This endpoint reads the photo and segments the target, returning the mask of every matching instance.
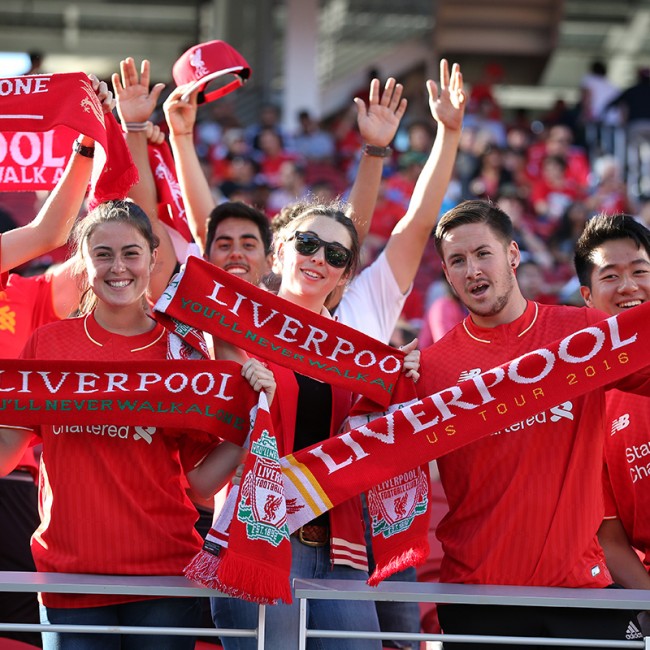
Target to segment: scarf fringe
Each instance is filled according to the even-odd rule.
[[[204,549],[202,549],[190,562],[185,568],[183,572],[186,577],[208,588],[220,590],[222,585],[217,578],[217,571],[222,560],[222,555],[216,555]]]
[[[381,582],[395,573],[412,566],[419,566],[426,560],[429,554],[429,546],[427,540],[412,547],[392,557],[389,561],[384,564],[378,563],[367,582],[368,586],[376,586]]]
[[[292,594],[288,573],[279,566],[273,566],[265,563],[263,559],[256,561],[249,555],[245,556],[237,554],[230,546],[222,555],[217,570],[217,579],[221,585],[220,589],[226,594],[260,604],[277,604],[281,600],[287,604],[292,604]]]

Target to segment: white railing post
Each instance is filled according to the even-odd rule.
[[[307,598],[300,598],[299,603],[299,650],[306,650],[307,632]],[[646,650],[650,650],[650,649],[646,648]]]

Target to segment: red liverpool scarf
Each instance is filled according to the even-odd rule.
[[[365,395],[383,408],[390,403],[398,384],[408,397],[415,396],[411,381],[400,381],[404,353],[340,323],[309,311],[232,275],[197,257],[190,257],[184,270],[174,278],[154,308],[157,318],[173,332],[188,325],[236,345],[255,356],[280,364],[307,376]]]
[[[0,147],[5,153],[2,163],[3,174],[0,178],[0,191],[23,191],[41,189],[52,190],[57,183],[71,153],[71,142],[81,133],[96,140],[95,160],[91,182],[91,197],[95,204],[114,198],[124,198],[139,176],[113,114],[105,114],[87,76],[81,72],[60,74],[23,76],[0,79]]]
[[[148,144],[149,163],[154,177],[158,200],[158,214],[160,221],[171,228],[183,238],[185,242],[192,243],[193,239],[187,218],[181,190],[177,178],[173,156],[166,140],[161,144]]]
[[[341,435],[282,458],[286,496],[298,505],[288,513],[289,529],[293,531],[353,495],[372,488],[373,529],[377,532],[373,539],[378,550],[378,568],[372,583],[401,568],[410,555],[410,548],[396,548],[390,538],[418,518],[422,508],[423,483],[414,468],[543,410],[624,378],[650,364],[647,342],[650,336],[650,302],[602,321],[493,369],[418,401],[392,406],[386,416],[371,421]],[[645,369],[642,390],[650,395],[650,374]],[[426,541],[411,539],[417,556]],[[427,527],[419,525],[420,532],[425,535]]]
[[[224,515],[220,514],[209,533],[203,548],[186,569],[185,574],[188,578],[232,596],[263,604],[276,604],[279,600],[292,603],[289,579],[291,563],[291,552],[284,487],[277,447],[265,393],[260,393],[259,402],[251,435],[249,451],[239,489],[232,489],[225,508],[229,521],[229,529],[224,528]]]
[[[257,395],[241,375],[241,365],[227,361],[172,360],[148,361],[144,369],[141,361],[93,362],[91,369],[87,361],[55,361],[11,359],[0,361],[0,422],[4,425],[23,426],[77,424],[104,424],[143,425],[196,431],[219,437],[241,445],[248,433],[249,413],[256,403]]]

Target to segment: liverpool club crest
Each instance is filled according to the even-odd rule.
[[[266,541],[276,547],[285,539],[289,539],[289,531],[286,518],[286,501],[276,441],[265,429],[257,440],[252,443],[250,452],[256,457],[253,466],[246,476],[240,489],[241,497],[236,517],[246,525],[248,539]]]
[[[368,491],[368,507],[371,520],[373,536],[381,535],[386,538],[399,533],[409,528],[415,516],[425,513],[427,509],[428,499],[428,482],[426,474],[419,468],[401,474],[386,481]]]

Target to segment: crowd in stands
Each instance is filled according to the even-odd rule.
[[[561,103],[534,122],[519,112],[509,119],[491,89],[504,75],[499,66],[486,67],[485,78],[467,91],[459,67],[441,61],[440,85],[427,80],[429,116],[410,120],[402,86],[393,79],[377,81],[338,114],[322,122],[305,109],[298,114],[296,132],[286,132],[277,106],[264,105],[255,124],[239,121],[230,98],[198,107],[198,92],[181,86],[171,91],[159,113],[162,83],[149,87],[149,62],[139,70],[129,57],[112,79],[124,141],[141,176],[129,191],[134,202],[110,199],[78,219],[76,265],[72,268],[62,247],[39,262],[65,262],[41,281],[62,287],[82,317],[66,320],[57,304],[24,348],[21,357],[36,360],[167,361],[173,336],[150,317],[147,289],[160,297],[179,260],[169,233],[161,223],[146,146],[168,138],[194,241],[206,261],[258,287],[269,288],[304,311],[327,317],[404,351],[404,374],[419,381],[418,337],[424,363],[417,394],[423,399],[471,372],[479,354],[497,365],[546,343],[551,329],[560,339],[584,324],[596,324],[602,314],[563,306],[601,306],[585,295],[594,263],[586,252],[587,278],[577,280],[573,257],[589,223],[614,214],[649,225],[650,202],[625,184],[625,170],[600,135],[622,123],[607,110],[625,106],[636,94],[605,87],[603,66],[595,66],[583,83],[581,105],[569,109]],[[110,469],[123,451],[105,447],[99,452],[46,424],[37,429],[51,473],[40,476],[43,517],[32,543],[40,570],[92,572],[93,513],[106,510],[119,526],[103,521],[104,573],[180,573],[201,546],[189,522],[201,508],[209,519],[213,494],[241,476],[244,453],[227,439],[205,444],[177,436],[155,454],[140,443],[133,473],[124,463],[113,476]],[[487,482],[494,468],[485,461],[503,440],[497,434],[444,457],[451,512],[442,522],[449,581],[491,583],[483,551],[495,539],[502,547],[494,564],[498,582],[510,570],[520,573],[512,584],[547,584],[544,578],[528,578],[527,552],[515,553],[516,571],[506,550],[516,537],[517,516],[500,527],[490,520],[492,498],[511,513],[524,490],[503,488],[508,499],[499,500],[500,482],[525,485],[535,468],[548,431],[560,431],[545,419],[529,439],[507,440],[522,456],[501,459],[509,468],[489,490],[463,483],[466,460]],[[255,392],[266,392],[278,437],[276,455],[283,457],[335,437],[351,411],[353,391],[249,355],[215,337],[210,348],[215,359],[242,363],[242,375]],[[315,518],[292,535],[291,577],[312,577],[313,573],[353,580],[369,579],[362,524],[371,520],[370,504],[354,497]],[[602,553],[592,528],[601,521],[600,460],[587,446],[551,446],[545,460],[559,494],[565,481],[587,480],[591,491],[580,532],[592,533],[584,549],[569,533],[559,541],[582,561]],[[106,622],[85,617],[93,608],[124,607],[127,621],[146,609],[150,625],[171,617],[158,603],[132,603],[110,598],[73,600],[68,596],[46,598],[40,618],[54,623],[71,621]],[[158,568],[155,555],[137,556],[116,529],[124,526],[144,550],[156,524],[156,498],[137,500],[136,517],[147,523],[138,530],[121,504],[133,493],[154,493],[161,475],[170,521],[160,547],[171,556]],[[68,167],[79,176],[68,214],[55,199],[71,180],[66,176],[33,223],[63,221],[70,230],[88,180],[96,141],[83,136]],[[310,609],[317,626],[383,629],[373,603],[328,602]],[[30,447],[32,431],[11,424],[1,429],[3,472],[28,472],[31,504],[37,467]],[[4,231],[19,242],[34,217],[33,195],[0,195]],[[255,627],[257,605],[233,598],[212,600],[212,618],[219,627]],[[43,269],[26,263],[49,248],[41,245],[12,256],[9,235],[1,239],[2,271],[13,271],[1,298],[10,303],[18,272],[28,276]],[[605,389],[600,387],[581,402],[565,433],[583,440],[605,409]],[[270,647],[280,647],[297,628],[297,604],[284,604],[269,609],[266,634]],[[525,513],[539,539],[576,505],[559,497],[545,504],[545,518]],[[548,585],[606,587],[611,577],[604,565],[586,581],[574,574],[570,556],[565,573]],[[67,449],[84,465],[85,492],[61,478],[70,468]],[[464,632],[466,613],[446,607],[448,630]],[[106,85],[92,79],[106,115],[112,116],[113,98]],[[619,388],[647,394],[645,374],[621,380]],[[179,625],[197,625],[202,614],[196,604],[190,613],[175,612]],[[462,513],[469,501],[478,504],[481,533],[467,532],[477,520]],[[46,496],[57,489],[67,509],[52,511]],[[74,546],[75,536],[84,538],[84,554],[70,556],[63,547]],[[484,311],[482,298],[494,289],[499,309]],[[499,338],[502,324],[508,326],[506,345],[481,348]],[[110,480],[119,484],[114,499],[106,498],[103,485]],[[470,283],[462,263],[481,269]],[[547,487],[542,479],[535,485],[541,501]],[[17,462],[23,453],[31,456],[29,469]],[[540,567],[554,554],[542,547]],[[72,277],[86,278],[82,294]],[[420,622],[411,608],[400,616]],[[51,632],[44,647],[59,647]],[[399,579],[415,580],[413,571],[396,575]],[[240,648],[236,641],[224,640],[224,648]],[[591,618],[575,629],[589,631]],[[453,329],[440,347],[430,347]],[[82,517],[65,517],[77,507]],[[472,622],[483,626],[482,612]],[[159,125],[148,121],[160,113]],[[650,79],[643,71],[640,86]]]
[[[621,163],[610,151],[588,147],[591,126],[602,124],[603,100],[594,88],[602,63],[583,83],[583,101],[573,110],[563,105],[534,120],[521,111],[508,118],[491,93],[489,80],[499,79],[498,70],[490,70],[486,82],[473,85],[453,174],[440,213],[463,200],[476,198],[490,199],[505,209],[515,223],[516,238],[526,263],[538,268],[537,295],[547,303],[580,303],[573,286],[572,248],[588,219],[596,214],[624,212],[642,216],[646,200],[627,191]],[[297,130],[291,134],[282,127],[278,107],[265,104],[256,123],[243,125],[232,111],[201,111],[194,141],[217,202],[241,200],[262,210],[271,221],[286,204],[313,196],[325,201],[337,196],[347,196],[357,170],[362,144],[354,113],[347,109],[321,123],[306,111],[299,112]],[[373,262],[383,249],[393,229],[406,210],[416,182],[432,147],[436,124],[420,119],[410,121],[407,113],[398,131],[391,156],[385,160],[382,179],[370,229],[362,250],[363,267]],[[429,337],[430,308],[436,299],[446,300],[441,265],[430,241],[402,315],[414,335]],[[588,118],[578,116],[593,95],[594,106]],[[615,100],[615,90],[609,81],[607,101]]]

